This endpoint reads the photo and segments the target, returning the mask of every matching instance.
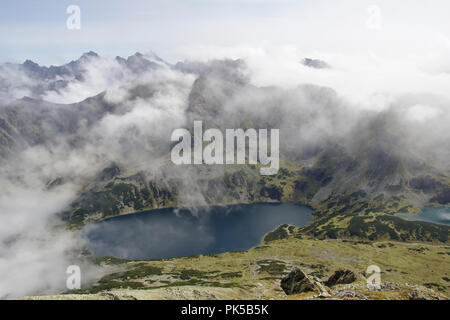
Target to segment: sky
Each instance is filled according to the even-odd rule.
[[[317,0],[313,1],[293,0],[166,0],[162,1],[76,0],[7,1],[0,0],[0,62],[22,62],[28,58],[45,65],[61,64],[78,57],[83,53],[92,50],[104,56],[128,56],[138,51],[145,53],[152,51],[172,62],[191,58],[202,59],[225,56],[244,58],[261,50],[278,50],[282,48],[295,48],[306,55],[313,55],[318,57],[353,56],[379,56],[400,59],[411,57],[431,58],[435,55],[448,55],[450,48],[450,3],[445,0],[434,0],[432,6],[421,0],[377,1],[355,0]],[[81,12],[81,30],[69,30],[66,26],[66,21],[69,16],[66,12],[68,5],[79,5]]]

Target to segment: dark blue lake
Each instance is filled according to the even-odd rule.
[[[154,259],[186,256],[198,254],[218,253],[235,250],[246,250],[259,244],[266,233],[283,224],[291,224],[297,226],[304,226],[312,220],[312,210],[308,207],[290,203],[282,204],[258,204],[219,206],[198,209],[194,212],[184,209],[163,209],[112,218],[86,227],[83,232],[89,244],[89,249],[97,256],[112,256],[129,259]]]
[[[404,219],[416,221],[423,221],[438,224],[450,226],[450,207],[439,207],[429,206],[422,209],[419,213],[411,215],[409,214],[399,214],[398,216]]]

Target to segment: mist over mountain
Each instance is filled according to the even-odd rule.
[[[448,204],[450,200],[450,134],[447,129],[450,118],[450,101],[448,96],[422,90],[367,95],[368,104],[381,104],[381,108],[368,108],[358,105],[349,93],[315,83],[325,73],[340,82],[352,77],[320,60],[298,60],[287,79],[304,79],[286,86],[280,85],[273,65],[242,59],[233,60],[187,61],[171,64],[154,54],[135,54],[127,58],[104,59],[92,51],[62,66],[42,67],[28,59],[22,64],[4,64],[0,66],[0,186],[3,192],[0,196],[0,271],[3,275],[0,285],[0,298],[64,290],[64,269],[71,264],[83,264],[87,281],[98,276],[96,268],[81,260],[78,254],[84,244],[77,231],[62,231],[62,226],[78,226],[115,215],[163,207],[178,206],[194,208],[201,205],[271,201],[299,201],[321,208],[351,195],[359,201],[378,199],[406,207],[422,207],[427,204]],[[170,162],[171,132],[178,128],[191,128],[194,120],[202,120],[205,128],[280,128],[281,172],[275,179],[281,179],[285,184],[262,178],[249,166],[176,166]],[[44,276],[50,273],[62,275],[51,279]],[[273,85],[267,75],[273,75]]]

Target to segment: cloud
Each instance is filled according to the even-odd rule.
[[[47,138],[41,143],[31,145],[9,158],[0,169],[0,184],[2,191],[0,199],[0,297],[4,298],[35,294],[55,293],[65,291],[66,268],[75,263],[81,267],[83,281],[87,282],[101,275],[96,267],[86,262],[79,254],[86,244],[76,232],[66,230],[57,214],[63,212],[78,195],[83,185],[89,184],[100,171],[114,161],[129,169],[139,166],[156,169],[157,161],[169,148],[168,138],[173,127],[184,125],[187,95],[194,80],[192,76],[167,69],[154,70],[140,74],[133,74],[114,60],[100,59],[86,62],[83,80],[71,79],[69,84],[60,92],[49,90],[42,95],[46,99],[61,103],[73,103],[104,91],[109,91],[103,98],[78,104],[65,105],[34,101],[32,109],[11,109],[25,120],[25,129],[37,128]],[[109,103],[115,106],[114,112],[102,113]],[[43,123],[36,123],[37,118],[45,119]],[[5,115],[3,106],[0,114]]]
[[[417,122],[422,123],[426,121],[428,121],[442,114],[442,110],[433,107],[421,105],[414,105],[407,110],[406,117],[410,120],[414,122]]]
[[[34,181],[30,183],[8,183],[8,180],[1,179],[2,192],[0,199],[0,270],[2,276],[0,280],[0,298],[9,298],[32,294],[41,294],[59,292],[65,289],[66,269],[70,264],[79,264],[82,269],[82,277],[83,283],[88,282],[98,275],[94,267],[80,260],[76,255],[84,244],[75,233],[54,226],[55,220],[54,214],[64,209],[75,194],[73,186],[66,186],[53,191],[45,190]]]

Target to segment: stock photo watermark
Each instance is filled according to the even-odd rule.
[[[275,175],[279,169],[279,129],[270,129],[270,145],[268,145],[268,129],[257,129],[250,128],[244,131],[243,129],[225,129],[225,139],[221,130],[213,128],[208,129],[203,133],[203,125],[202,121],[194,121],[193,137],[188,129],[181,128],[174,130],[171,136],[171,142],[179,142],[172,148],[171,155],[171,159],[173,163],[177,165],[190,164],[247,164],[252,165],[261,164],[260,175]],[[193,150],[192,149],[192,140],[194,141]],[[225,153],[224,150],[224,142],[225,144]]]
[[[380,7],[376,5],[371,5],[366,8],[367,18],[366,23],[366,27],[371,30],[381,30],[382,28],[382,12]]]
[[[66,281],[66,285],[67,289],[71,290],[80,289],[81,287],[81,268],[77,265],[71,265],[67,267],[66,272],[68,276]]]
[[[381,288],[381,270],[379,266],[375,265],[371,265],[367,267],[366,273],[367,275],[371,275],[366,279],[366,284],[368,289],[371,290],[380,290]]]
[[[72,30],[80,30],[81,28],[81,10],[79,6],[75,5],[69,5],[66,10],[66,13],[70,15],[69,16],[66,21],[66,23],[67,29]]]

